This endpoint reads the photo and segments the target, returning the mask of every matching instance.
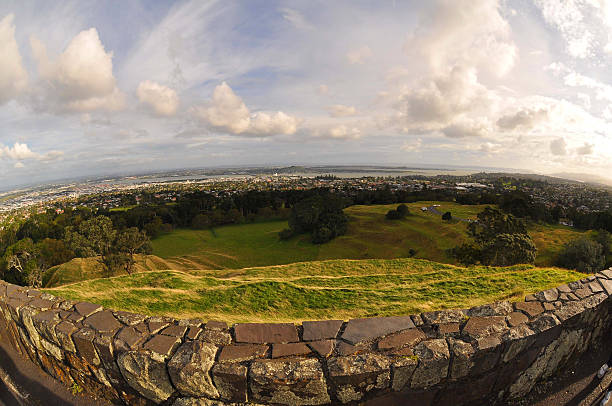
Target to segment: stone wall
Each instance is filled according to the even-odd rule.
[[[230,327],[219,321],[183,320],[147,316],[105,309],[95,304],[64,300],[45,293],[0,282],[0,330],[15,349],[65,384],[118,404],[138,405],[163,404],[180,406],[262,404],[295,405],[351,404],[392,405],[436,405],[503,404],[507,399],[524,397],[538,380],[546,379],[576,361],[590,346],[611,345],[610,334],[612,319],[612,269],[586,279],[526,297],[524,303],[501,302],[469,309],[432,312],[411,316],[342,320],[306,321],[301,324],[236,324]]]

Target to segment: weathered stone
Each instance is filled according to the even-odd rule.
[[[342,335],[342,338],[352,344],[357,344],[372,340],[393,333],[415,327],[409,316],[400,316],[398,317],[381,317],[357,319],[353,319],[349,321]]]
[[[97,312],[102,310],[102,306],[86,302],[79,302],[74,305],[75,310],[83,317],[87,317]]]
[[[139,344],[143,343],[147,336],[134,328],[135,327],[125,327],[120,330],[116,337],[116,341],[120,342],[116,345],[119,347],[125,347],[126,350],[135,349]]]
[[[368,353],[342,357],[331,358],[328,362],[329,376],[335,385],[337,398],[343,403],[360,400],[364,396],[366,392],[377,389],[384,389],[390,387],[390,368],[391,362],[389,358],[380,354]]]
[[[161,320],[162,319],[151,319],[145,322],[145,323],[147,327],[150,334],[155,334],[157,333],[169,325],[169,322]]]
[[[552,314],[545,313],[539,316],[527,324],[531,329],[537,333],[536,341],[536,345],[540,346],[544,346],[557,339],[561,330],[559,320]]]
[[[578,289],[573,292],[578,298],[583,299],[591,295],[592,295],[592,290],[587,287],[583,287],[585,288]]]
[[[612,280],[606,280],[600,279],[600,282],[605,291],[608,295],[612,295]]]
[[[219,330],[206,328],[200,335],[199,338],[202,341],[218,345],[228,345],[232,343],[232,338],[231,334],[227,331],[223,330]]]
[[[419,364],[412,377],[411,386],[413,389],[430,387],[438,383],[443,379],[447,377],[449,367],[450,355],[447,343],[445,339],[435,339],[419,343],[413,351],[418,358]]]
[[[56,303],[53,301],[40,298],[34,298],[28,305],[32,307],[42,311],[45,310],[50,310],[53,306]]]
[[[333,351],[334,347],[334,340],[323,340],[319,341],[312,341],[307,343],[310,348],[322,357],[326,358],[330,356]]]
[[[531,294],[530,294],[526,296],[525,297],[525,302],[529,302],[536,301],[538,300],[535,295]]]
[[[98,366],[100,365],[100,361],[96,351],[94,347],[93,342],[96,336],[95,331],[87,328],[84,328],[79,330],[72,335],[72,338],[76,348],[78,355],[91,365]]]
[[[544,307],[538,302],[533,301],[529,302],[517,302],[513,304],[516,310],[524,312],[528,317],[532,318],[544,312]]]
[[[32,322],[41,336],[54,343],[59,345],[59,342],[55,333],[55,327],[61,322],[61,318],[59,316],[59,312],[54,310],[46,310],[48,311],[43,311],[32,316]]]
[[[529,321],[529,318],[524,314],[520,312],[511,312],[506,318],[506,320],[510,326],[510,327],[514,327],[520,324],[525,323]]]
[[[561,293],[571,293],[572,291],[567,284],[565,284],[556,288]]]
[[[327,390],[327,386],[322,367],[319,361],[315,359],[305,359],[303,360],[268,360],[256,361],[252,363],[249,374],[251,384],[252,400],[269,404],[292,405],[319,405],[328,404],[330,400]]]
[[[554,288],[550,289],[536,293],[535,296],[539,301],[544,302],[550,302],[558,300],[559,292]]]
[[[579,301],[566,302],[562,307],[555,310],[554,315],[562,322],[563,322],[581,313],[584,309],[584,305]]]
[[[507,328],[507,324],[503,316],[491,316],[487,317],[471,317],[462,329],[462,334],[466,335],[474,339],[483,338],[481,337],[487,336],[493,333],[501,332]]]
[[[191,326],[188,330],[186,336],[186,338],[190,340],[194,340],[198,338],[201,333],[202,333],[203,329],[199,327],[195,327]],[[230,339],[231,341],[231,337],[230,335]]]
[[[475,317],[498,316],[504,316],[508,314],[513,311],[512,306],[509,302],[505,301],[497,302],[491,304],[485,305],[471,308],[467,310],[467,315],[470,317]]]
[[[221,330],[227,330],[228,328],[227,323],[221,321],[211,320],[206,323],[205,327],[208,329]]]
[[[490,335],[477,338],[474,342],[477,349],[481,351],[485,350],[489,350],[493,349],[501,344],[501,338],[500,333],[495,333]]]
[[[357,346],[347,343],[343,341],[339,341],[337,347],[338,356],[339,355],[344,356],[351,355],[355,354],[359,352],[362,352],[366,349],[362,346]]]
[[[59,361],[62,361],[64,357],[63,358],[63,353],[61,349],[59,347],[43,338],[41,338],[41,342],[42,346],[47,353],[55,358]]]
[[[403,358],[394,362],[391,367],[393,372],[393,379],[391,384],[391,388],[395,391],[401,391],[410,387],[410,381],[416,368],[418,364],[417,357],[409,357]]]
[[[459,333],[460,329],[460,323],[443,323],[445,324],[441,324],[437,325],[438,329],[438,334],[441,336],[450,335],[454,334]]]
[[[211,344],[198,341],[191,341],[182,344],[168,363],[168,371],[172,382],[181,394],[188,396],[217,398],[219,394],[214,386],[209,372],[214,364],[217,350],[216,346]]]
[[[114,332],[123,327],[109,310],[96,312],[92,315],[87,317],[83,322],[85,325],[90,327],[99,332]]]
[[[413,346],[423,340],[427,338],[421,329],[413,328],[399,333],[388,336],[384,338],[378,342],[378,348],[382,350],[401,348],[405,346]]]
[[[123,376],[130,386],[143,396],[157,403],[160,403],[166,400],[174,393],[174,389],[172,385],[166,368],[165,357],[150,351],[129,351],[119,355],[117,361],[118,365]]]
[[[602,274],[609,279],[612,279],[612,269],[608,269],[600,272]]]
[[[114,313],[114,314],[117,319],[124,324],[128,326],[132,326],[141,323],[145,320],[147,316],[139,314],[123,311],[118,311]]]
[[[237,343],[254,343],[258,344],[273,343],[279,343],[298,342],[299,339],[295,325],[288,323],[243,323],[235,325],[234,330]]]
[[[219,393],[221,399],[232,402],[247,402],[247,367],[236,363],[218,363],[220,364],[215,364],[212,370],[212,376],[215,386]]]
[[[159,334],[164,335],[181,338],[184,336],[187,330],[187,326],[173,325],[172,325],[163,329]]]
[[[181,341],[179,338],[170,336],[159,335],[155,335],[145,343],[143,348],[146,350],[149,350],[166,357],[171,355],[178,346],[180,345]]]
[[[545,310],[546,311],[553,311],[555,308],[556,307],[552,304],[554,303],[546,302],[542,304]]]
[[[461,323],[465,320],[467,316],[464,310],[445,310],[441,311],[427,312],[421,314],[421,315],[425,323],[432,324],[440,324],[444,323],[457,322]]]
[[[343,322],[342,320],[327,320],[323,321],[305,321],[302,323],[303,329],[303,341],[314,341],[326,339],[335,339],[339,331],[342,326]]]
[[[312,352],[310,348],[304,343],[292,343],[288,344],[272,344],[272,358],[279,358],[293,356],[302,356],[310,354]]]
[[[232,362],[249,360],[251,359],[264,357],[268,349],[268,346],[262,345],[253,345],[245,344],[243,345],[232,345],[223,347],[220,353],[219,358],[219,362],[230,361],[234,361]]]
[[[463,341],[451,339],[449,341],[450,353],[453,353],[452,362],[450,368],[450,377],[453,379],[458,379],[466,377],[474,364],[472,358],[475,352],[475,351],[472,345]]]
[[[592,292],[595,293],[603,292],[603,288],[602,288],[601,284],[596,281],[594,281],[588,284],[588,285]]]

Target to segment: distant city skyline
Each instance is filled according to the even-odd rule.
[[[106,2],[81,0],[56,2],[7,0],[0,7],[0,184],[15,185],[113,173],[137,173],[180,168],[243,165],[426,165],[445,165],[512,168],[540,173],[587,173],[606,177],[612,170],[612,63],[612,0],[563,0],[304,1],[154,1]]]

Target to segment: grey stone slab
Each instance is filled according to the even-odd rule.
[[[302,323],[303,329],[303,341],[313,341],[327,339],[335,339],[337,336],[339,331],[342,326],[343,322],[342,320],[327,320],[323,321],[305,321]]]
[[[358,319],[353,319],[349,321],[342,335],[342,338],[352,344],[357,344],[372,340],[392,333],[416,327],[409,316],[400,316],[398,317],[381,317]]]
[[[299,339],[295,325],[288,323],[243,323],[235,325],[234,329],[236,342],[241,343],[253,343],[257,344],[274,343],[283,343],[298,342]]]

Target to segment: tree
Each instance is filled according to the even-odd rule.
[[[40,251],[36,244],[29,238],[25,238],[20,240],[6,249],[3,259],[6,265],[6,271],[3,277],[7,281],[22,285],[37,287],[42,286],[42,277],[47,268],[39,264]]]
[[[605,260],[603,246],[599,243],[584,237],[568,242],[557,258],[557,265],[569,269],[575,269],[581,272],[590,273],[595,273],[605,268]]]
[[[452,220],[452,215],[450,211],[446,211],[442,216],[442,220],[448,221]]]
[[[124,266],[127,273],[131,275],[134,263],[135,263],[134,256],[138,253],[148,253],[152,252],[152,249],[149,238],[145,232],[141,231],[137,227],[132,227],[118,233],[115,243],[115,253],[119,255],[119,259],[112,259],[116,263],[120,263]]]
[[[78,227],[78,231],[73,231],[69,228],[66,232],[66,240],[70,248],[80,257],[100,257],[99,261],[105,268],[108,274],[112,274],[113,270],[117,267],[118,260],[115,256],[116,254],[115,245],[116,231],[110,218],[105,216],[97,216],[89,220],[82,222]]]
[[[498,234],[521,234],[528,235],[526,226],[523,220],[517,218],[510,214],[506,214],[498,209],[490,207],[486,207],[482,212],[477,215],[477,220],[469,224],[468,229],[468,234],[475,239],[478,244],[483,244],[494,239]]]
[[[405,218],[409,213],[409,211],[408,207],[404,204],[400,204],[396,209],[389,210],[386,214],[386,218],[390,220],[396,220]]]
[[[396,209],[397,213],[398,212],[403,216],[401,217],[405,217],[409,214],[409,210],[408,207],[404,204],[400,204]]]
[[[605,268],[609,267],[612,263],[611,252],[610,248],[612,243],[611,235],[607,230],[600,229],[595,233],[594,240],[602,245],[603,254],[605,259]]]
[[[481,262],[486,265],[499,266],[508,266],[518,264],[534,263],[537,253],[537,249],[533,241],[528,235],[522,234],[499,234],[493,239],[489,241],[482,247]]]
[[[344,199],[329,193],[323,196],[318,194],[299,201],[295,203],[291,211],[288,221],[290,230],[292,235],[307,233],[312,233],[312,243],[324,243],[338,236],[346,233],[348,220],[347,216],[343,213],[344,203]],[[284,231],[279,236],[282,238],[291,235]]]

